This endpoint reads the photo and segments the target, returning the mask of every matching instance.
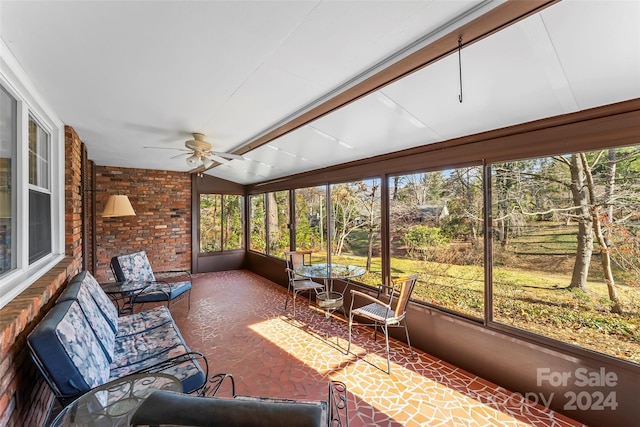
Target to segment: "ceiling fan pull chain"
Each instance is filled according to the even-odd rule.
[[[459,69],[459,77],[460,93],[458,97],[460,103],[464,102],[463,101],[462,88],[462,77],[461,56],[462,42],[462,38],[461,36],[458,40],[458,49]]]

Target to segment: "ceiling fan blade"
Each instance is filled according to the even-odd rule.
[[[210,166],[206,167],[206,166],[202,164],[199,166],[189,171],[190,174],[197,174],[202,173],[208,170],[217,164],[214,161]]]
[[[185,148],[163,147],[151,146],[145,146],[142,148],[151,149],[155,149],[172,150],[185,151],[185,152],[192,151]]]
[[[219,163],[227,163],[230,161],[220,156],[215,153],[212,153],[208,155],[207,156],[208,159],[213,160]]]
[[[241,155],[233,154],[231,153],[215,152],[213,154],[218,156],[224,158],[232,160],[244,160],[244,157]]]
[[[191,155],[191,152],[186,152],[170,157],[170,159],[174,159],[182,157],[189,156]]]

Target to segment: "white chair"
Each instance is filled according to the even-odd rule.
[[[286,311],[290,294],[292,294],[293,302],[293,318],[295,318],[296,308],[296,297],[298,293],[307,292],[309,293],[309,300],[310,302],[312,292],[318,293],[319,292],[324,291],[324,285],[316,282],[312,280],[296,274],[295,269],[307,265],[311,265],[311,251],[287,251],[284,253],[287,265],[286,269],[289,281],[284,308]]]
[[[418,278],[418,273],[410,276],[392,280],[392,286],[385,285],[381,285],[381,290],[388,289],[389,300],[388,302],[356,290],[351,290],[352,298],[349,314],[349,341],[347,352],[348,353],[351,345],[352,337],[352,326],[356,324],[374,327],[374,341],[377,337],[377,329],[379,324],[385,335],[387,366],[387,373],[390,373],[389,343],[388,330],[389,327],[404,327],[412,359],[413,357],[413,351],[410,343],[408,331],[406,324],[406,310],[410,297]],[[354,303],[357,296],[369,303],[358,308],[354,308]],[[353,322],[356,316],[364,318],[367,322]]]

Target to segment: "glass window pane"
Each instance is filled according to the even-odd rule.
[[[264,193],[259,195],[254,195],[250,196],[250,228],[251,232],[250,239],[250,250],[262,253],[266,253],[266,222],[265,218],[266,214],[265,209],[265,197]]]
[[[200,251],[202,253],[241,249],[243,248],[243,227],[242,204],[243,197],[239,195],[205,194],[200,194]]]
[[[498,322],[612,356],[640,363],[640,258],[640,146],[636,146],[501,163],[491,166],[491,205],[494,231],[492,239],[493,274],[493,319]]]
[[[389,181],[390,221],[390,264],[392,278],[416,273],[420,275],[412,297],[417,300],[475,317],[484,318],[484,248],[482,232],[483,228],[483,188],[482,170],[479,166],[391,177]]]
[[[31,264],[47,255],[51,253],[52,236],[51,221],[51,195],[49,194],[34,190],[29,190],[29,264]]]
[[[243,226],[242,203],[243,197],[239,195],[224,195],[223,198],[224,203],[223,214],[223,218],[222,222],[224,227],[223,236],[223,250],[231,250],[242,249],[244,239]]]
[[[49,166],[50,136],[31,116],[29,119],[29,184],[35,185],[44,189],[49,189]]]
[[[367,274],[357,279],[357,281],[374,285],[382,282],[380,226],[381,221],[380,186],[380,178],[332,185],[331,192],[332,225],[331,230],[332,262],[344,264],[358,265],[366,268]]]
[[[304,188],[295,190],[295,237],[296,249],[313,251],[312,258],[312,262],[325,262],[327,259],[327,238],[326,211],[327,207],[326,194],[326,186],[321,186]]]
[[[2,125],[0,129],[0,276],[16,268],[15,246],[16,242],[16,218],[15,205],[16,192],[15,188],[17,133],[17,102],[0,86],[0,121]]]
[[[222,195],[218,194],[200,194],[200,253],[215,252],[222,250],[222,225],[221,221],[222,201]]]
[[[268,216],[267,214],[268,223],[269,237],[268,254],[280,258],[284,259],[284,252],[288,250],[290,246],[289,217],[289,191],[280,191],[276,192],[267,193]]]

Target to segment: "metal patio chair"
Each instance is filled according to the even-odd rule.
[[[284,253],[287,265],[286,269],[289,281],[284,308],[286,311],[290,294],[292,295],[293,301],[293,318],[295,318],[296,308],[295,310],[297,293],[308,292],[309,294],[309,300],[310,302],[312,292],[318,293],[324,290],[324,285],[297,274],[294,269],[307,265],[311,265],[311,257],[312,251],[287,251]]]
[[[190,309],[190,295],[192,286],[191,281],[191,274],[186,271],[163,271],[154,273],[148,259],[145,250],[132,253],[112,257],[110,265],[117,282],[146,282],[150,285],[134,297],[131,303],[141,304],[152,302],[166,302],[169,309],[172,304],[185,297],[188,299],[188,309]]]
[[[349,315],[349,341],[347,352],[348,353],[351,345],[352,337],[352,329],[353,325],[365,325],[374,327],[374,341],[377,337],[377,329],[379,324],[385,335],[386,352],[387,362],[387,373],[390,373],[389,341],[388,332],[388,327],[403,327],[412,357],[413,359],[413,351],[411,347],[408,331],[406,324],[406,310],[410,297],[418,278],[418,274],[413,275],[392,280],[392,286],[385,285],[381,285],[379,292],[378,298],[356,290],[351,290],[352,297]],[[358,308],[354,308],[354,303],[357,296],[369,303]],[[379,298],[381,291],[387,289],[388,301]],[[354,322],[355,316],[365,319],[365,322]]]

